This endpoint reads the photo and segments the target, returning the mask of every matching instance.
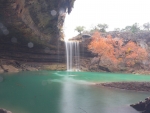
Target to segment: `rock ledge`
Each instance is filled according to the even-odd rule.
[[[150,82],[113,82],[109,83],[100,83],[96,85],[98,85],[106,87],[115,88],[128,90],[141,91],[150,91]]]
[[[146,101],[141,101],[135,104],[134,104],[129,105],[138,111],[141,111],[143,113],[150,113],[150,97],[149,97],[144,100]]]

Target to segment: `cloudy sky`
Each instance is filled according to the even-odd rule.
[[[65,20],[64,29],[66,38],[69,38],[74,36],[78,34],[74,29],[77,27],[75,26],[85,26],[87,30],[95,26],[100,23],[101,24],[105,23],[108,24],[109,28],[107,31],[115,30],[113,29],[116,28],[123,28],[126,26],[131,25],[137,22],[141,27],[144,23],[149,22],[150,22],[150,1],[148,0],[76,0],[74,6],[73,10],[70,15],[67,15]]]

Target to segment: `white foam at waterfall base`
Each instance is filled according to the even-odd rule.
[[[79,71],[80,69],[80,51],[79,42],[77,41],[65,41],[66,49],[66,58],[67,56],[66,60],[67,64],[66,62],[67,66],[67,71]]]

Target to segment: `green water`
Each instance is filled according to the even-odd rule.
[[[61,72],[57,73],[59,72],[54,73],[61,76],[66,76],[68,73],[71,77],[72,75],[72,78],[80,80],[84,80],[92,82],[110,82],[125,81],[150,81],[150,75],[142,75],[128,74],[112,73],[107,73],[91,72]]]
[[[119,74],[105,73],[83,72],[74,72],[52,71],[41,71],[37,72],[23,72],[15,74],[1,74],[0,76],[5,79],[0,83],[0,108],[4,108],[9,110],[15,113],[139,113],[131,108],[129,104],[137,102],[140,100],[144,100],[146,97],[150,96],[150,92],[139,92],[129,91],[99,87],[93,85],[94,82],[100,82],[123,81],[150,81],[150,76],[146,75],[141,75]]]

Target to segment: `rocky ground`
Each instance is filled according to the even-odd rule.
[[[150,82],[113,82],[109,83],[100,83],[96,85],[98,86],[102,86],[111,88],[115,88],[127,90],[142,91],[146,91],[150,92]]]
[[[6,72],[11,73],[23,71],[31,71],[46,70],[66,70],[66,64],[62,63],[52,63],[36,62],[26,62],[22,61],[8,60],[0,60],[1,61],[0,64],[0,73],[4,73]]]
[[[29,61],[23,60],[19,61],[21,60],[14,60],[7,58],[9,59],[0,59],[0,73],[8,72],[12,73],[11,72],[30,71],[47,70],[65,70],[67,69],[66,64],[66,62],[62,61],[64,62],[55,62],[49,61],[49,59],[45,61],[42,61],[42,58],[40,62],[39,60],[41,59],[35,60],[36,59]],[[84,71],[97,72],[110,72],[106,69],[108,68],[101,67],[97,68],[99,66],[92,65],[94,66],[89,66],[90,64],[90,59],[92,58],[87,58],[81,57],[80,62],[80,70]],[[136,70],[132,72],[129,70],[130,71],[119,72],[121,73],[125,73],[142,74],[149,75],[150,73],[150,71],[138,70]]]

